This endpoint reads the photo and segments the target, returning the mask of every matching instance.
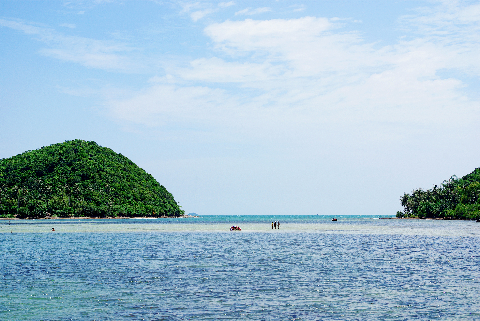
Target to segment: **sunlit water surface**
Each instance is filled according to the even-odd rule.
[[[465,221],[408,220],[380,219],[370,216],[341,216],[336,223],[326,216],[206,216],[198,218],[144,220],[72,220],[0,221],[0,320],[242,320],[409,320],[480,320],[480,223]],[[280,230],[270,228],[273,220],[281,220]],[[240,225],[242,232],[229,232],[230,225]]]

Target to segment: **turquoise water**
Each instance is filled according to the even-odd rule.
[[[339,217],[336,223],[326,216],[206,216],[198,218],[157,220],[68,220],[0,221],[0,319],[5,320],[279,320],[480,320],[480,223],[460,221],[385,220],[370,216]],[[281,220],[281,230],[271,230],[271,220]],[[230,225],[240,225],[242,232],[229,232]]]

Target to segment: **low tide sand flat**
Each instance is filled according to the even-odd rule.
[[[360,216],[344,217],[333,223],[329,218],[313,216],[285,216],[280,230],[272,229],[267,217],[256,217],[245,215],[240,218],[235,216],[234,217],[204,216],[196,218],[180,219],[117,219],[113,220],[85,219],[17,220],[1,220],[0,225],[0,233],[12,232],[19,233],[40,233],[49,232],[53,227],[57,231],[68,233],[89,233],[164,232],[229,232],[232,223],[241,222],[242,232],[299,233],[334,233],[357,234],[383,234],[416,235],[447,236],[473,236],[480,237],[480,225],[474,221],[419,220],[405,219],[379,220],[379,217]]]

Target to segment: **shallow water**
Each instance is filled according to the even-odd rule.
[[[266,320],[362,320],[371,319],[394,320],[414,319],[427,320],[480,320],[480,254],[480,223],[459,221],[381,220],[370,217],[346,217],[332,223],[329,217],[314,218],[268,217],[204,217],[197,219],[157,220],[53,220],[0,222],[0,320],[212,320],[225,319]],[[282,221],[281,230],[272,230],[270,223],[275,219]],[[233,224],[242,226],[242,232],[229,232],[227,228]]]

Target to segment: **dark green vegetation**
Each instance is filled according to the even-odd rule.
[[[182,216],[184,212],[175,201],[172,195],[150,175],[127,158],[95,143],[79,140],[73,140],[26,152],[10,158],[0,160],[0,216],[5,217],[31,218],[54,217],[118,217],[139,217]]]
[[[404,212],[397,212],[397,217],[439,218],[448,219],[455,219],[480,220],[480,168],[477,168],[471,173],[459,179],[454,176],[447,181],[444,181],[441,187],[436,186],[432,189],[425,191],[421,189],[414,190],[411,194],[404,194],[401,198],[401,203],[404,208]]]

